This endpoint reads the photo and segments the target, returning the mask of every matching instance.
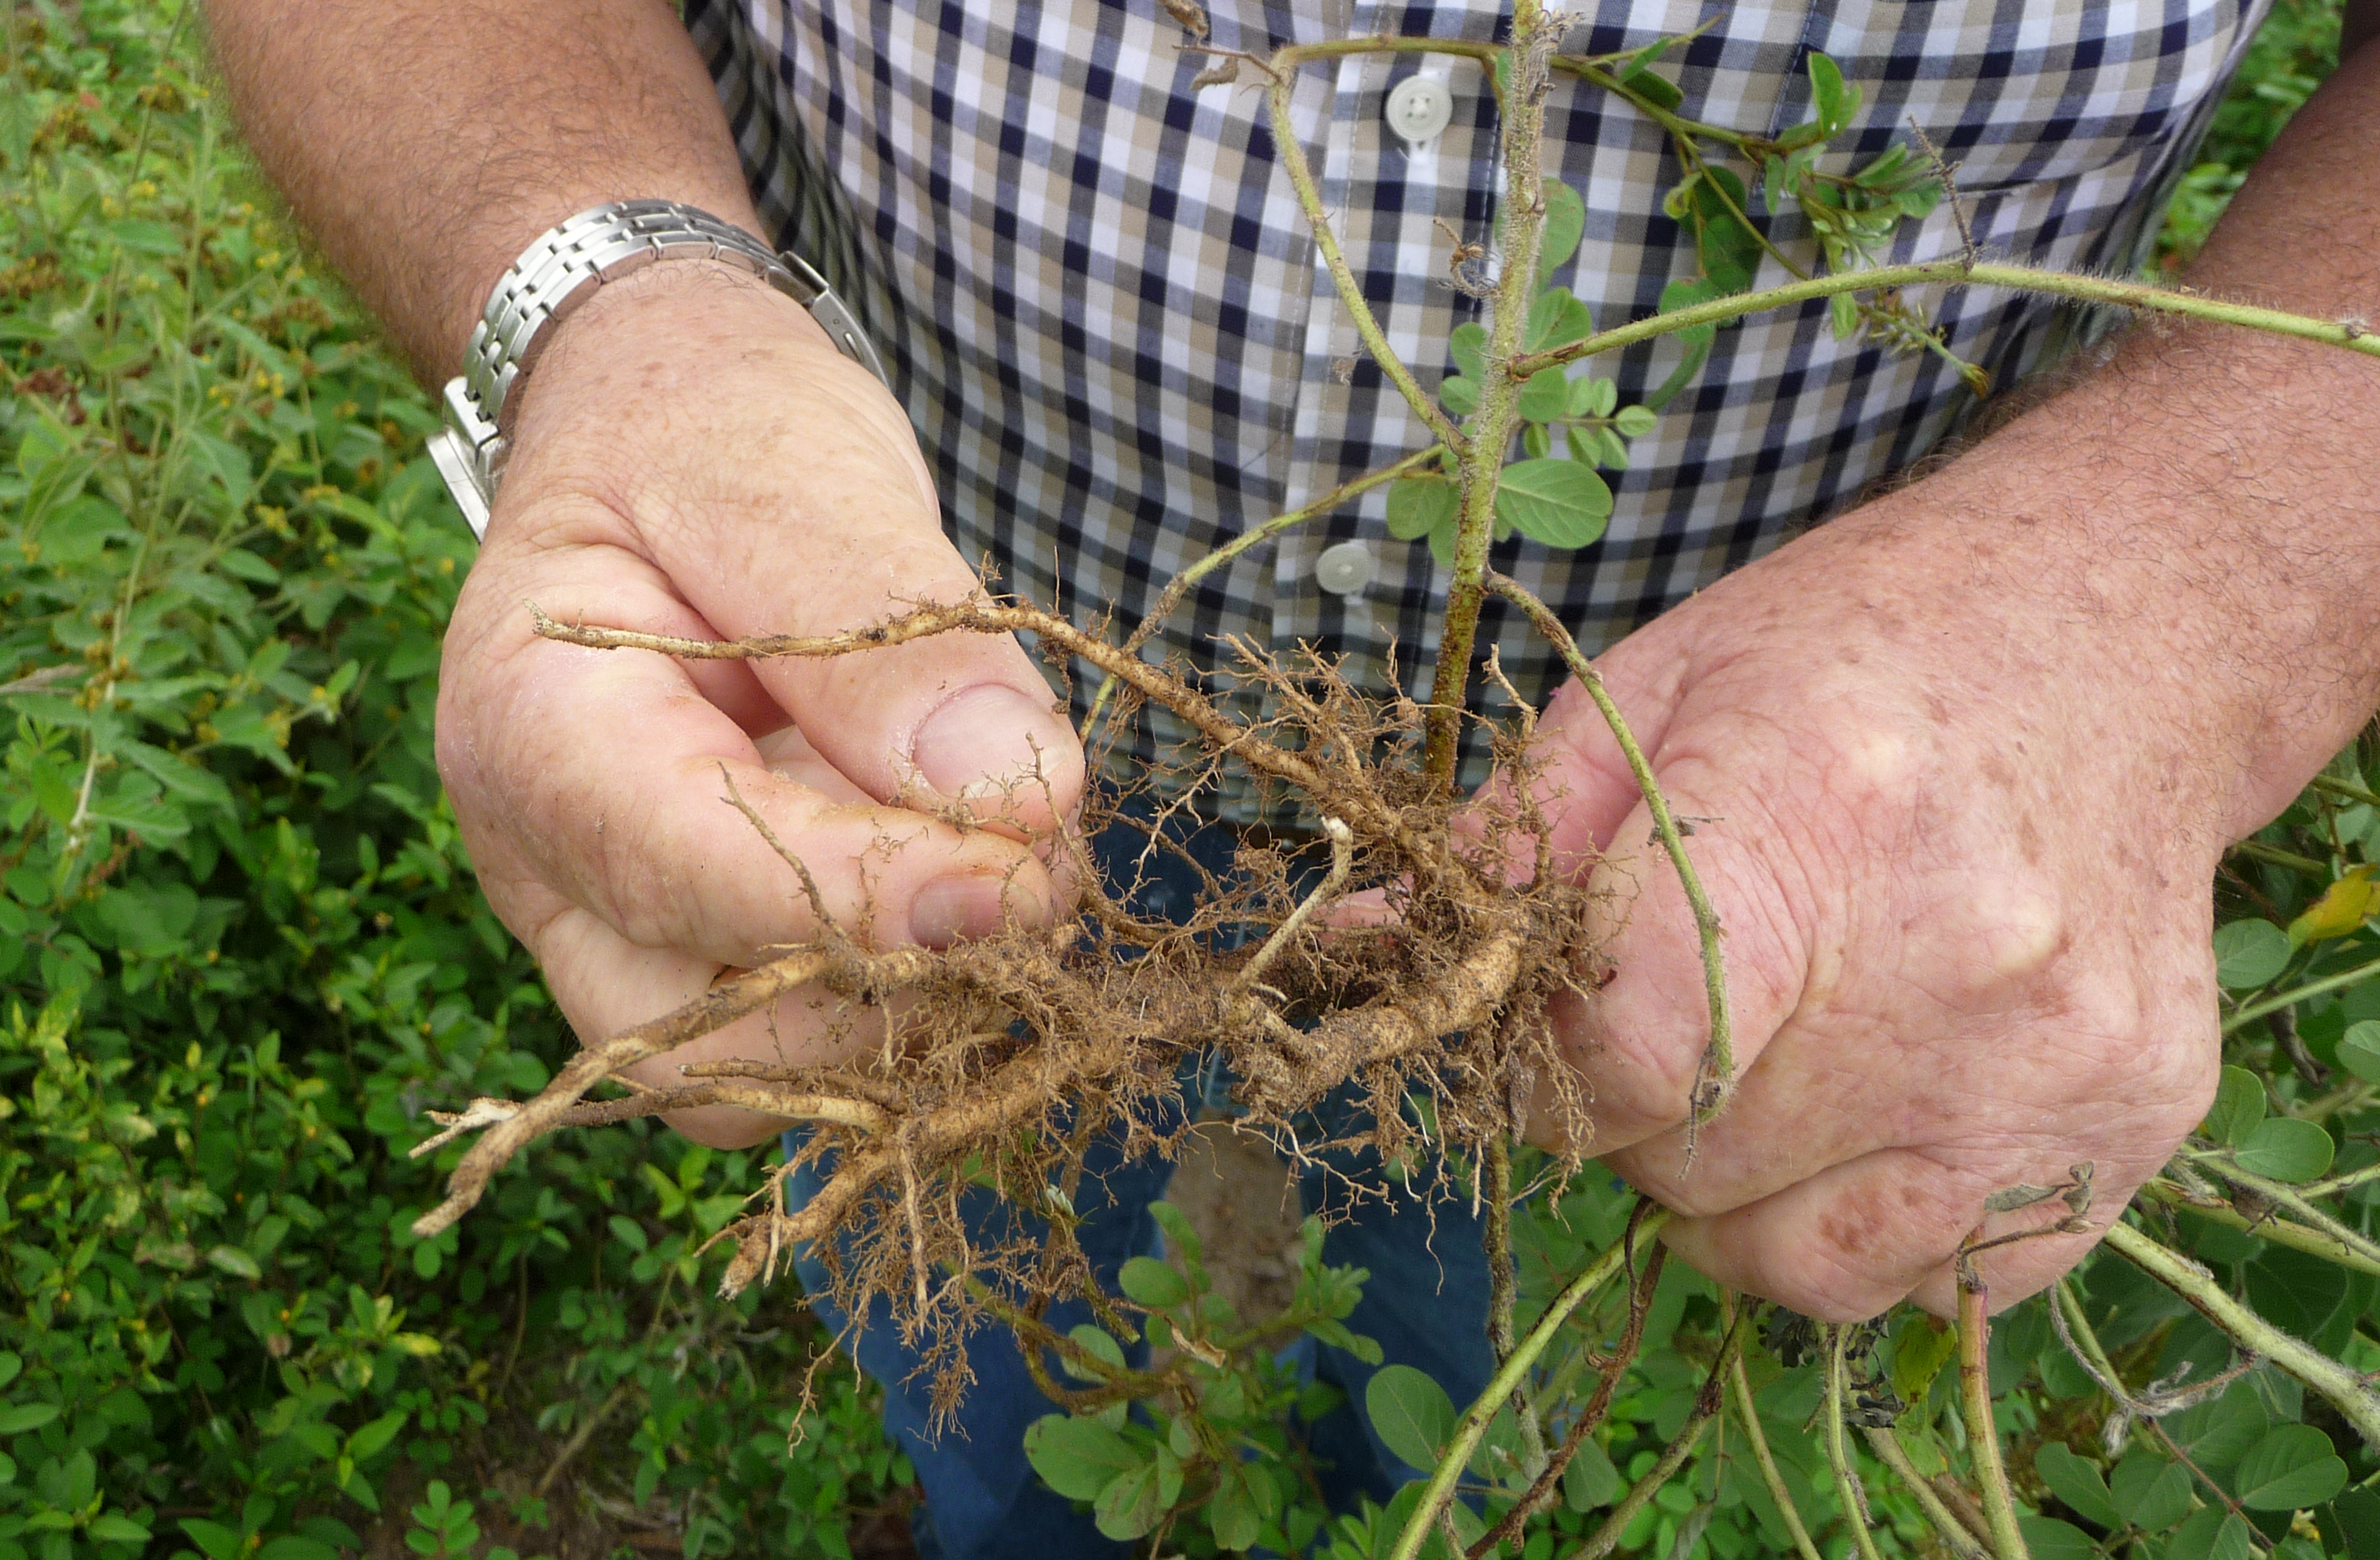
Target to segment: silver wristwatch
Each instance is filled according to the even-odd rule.
[[[464,373],[446,383],[443,398],[445,427],[430,440],[428,452],[476,537],[483,539],[508,450],[510,430],[504,416],[509,393],[530,371],[549,337],[547,330],[586,302],[601,285],[667,259],[716,259],[748,272],[807,308],[844,354],[885,381],[885,368],[851,311],[810,265],[791,253],[779,254],[751,234],[691,206],[657,199],[606,203],[574,216],[533,241],[499,281],[469,341]]]

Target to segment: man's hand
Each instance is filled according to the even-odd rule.
[[[836,659],[681,663],[647,652],[582,650],[536,636],[528,602],[561,620],[700,638],[861,629],[922,600],[957,600],[978,585],[940,529],[935,496],[905,415],[882,385],[840,356],[798,305],[721,266],[673,261],[607,287],[569,320],[526,383],[513,455],[483,550],[460,598],[446,641],[438,716],[439,763],[490,902],[534,952],[565,1013],[583,1037],[605,1036],[699,995],[720,973],[819,930],[801,882],[727,800],[730,782],[815,878],[826,913],[850,935],[877,945],[940,944],[1049,917],[1060,892],[1029,846],[1076,805],[1084,780],[1080,746],[1036,668],[1013,639],[955,635]],[[734,1055],[803,1063],[825,1059],[832,1002],[798,996],[646,1066],[644,1082],[674,1081],[679,1063]],[[722,1144],[757,1141],[780,1123],[722,1107],[672,1119],[683,1131]],[[955,808],[990,825],[963,832],[940,817]],[[875,1029],[845,1044],[881,1044]]]
[[[1593,1093],[1594,1153],[1681,1214],[1665,1238],[1706,1275],[1825,1318],[1865,1318],[1907,1294],[1939,1312],[1955,1306],[1950,1255],[1980,1223],[1993,1234],[2054,1223],[2062,1203],[1984,1217],[1991,1192],[2095,1165],[2094,1227],[2104,1227],[2204,1114],[2220,1061],[2208,883],[2224,847],[2274,817],[2380,700],[2380,547],[2362,457],[2380,443],[2380,369],[2367,359],[2213,327],[2137,329],[2112,363],[1935,476],[1792,542],[1627,638],[1598,663],[1678,813],[1707,818],[1686,845],[1722,919],[1738,1072],[1732,1098],[1684,1163],[1686,1101],[1709,1033],[1696,941],[1682,895],[1618,750],[1588,700],[1567,689],[1544,723],[1560,848],[1609,889],[1609,984],[1559,1016],[1560,1036]],[[2297,118],[2235,204],[2189,280],[2206,290],[2338,317],[2380,303],[2380,205],[2356,179],[2380,148],[2380,49],[2364,48]],[[1997,1306],[2041,1288],[2091,1247],[2082,1233],[2001,1245],[1980,1260]]]

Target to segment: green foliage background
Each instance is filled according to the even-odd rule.
[[[536,1089],[570,1043],[527,961],[481,903],[431,763],[439,635],[471,550],[421,452],[429,405],[305,253],[228,142],[188,8],[174,0],[12,4],[0,73],[0,1560],[188,1554],[311,1560],[407,1535],[419,1554],[607,1545],[635,1526],[664,1527],[684,1554],[847,1554],[853,1516],[899,1502],[909,1477],[845,1369],[829,1368],[795,1445],[794,1392],[821,1341],[787,1289],[718,1303],[692,1248],[731,1216],[751,1166],[638,1127],[557,1140],[454,1232],[419,1243],[405,1228],[456,1152],[412,1162],[429,1107]],[[2349,1432],[2266,1371],[2167,1427],[2249,1510],[2239,1521],[2142,1449],[2110,1462],[2092,1439],[2106,1405],[2057,1345],[2036,1303],[1995,1337],[1994,1372],[2043,1554],[2237,1554],[2281,1542],[2312,1553],[2380,1554],[2350,1493],[2298,1526],[2264,1477],[2341,1458],[2360,1480],[2373,1466]],[[2314,795],[2235,865],[2226,892],[2228,975],[2240,1001],[2374,959],[2369,929],[2297,949],[2271,939],[2338,874],[2380,855],[2380,814]],[[1682,1271],[1665,1281],[1642,1359],[1562,1511],[1530,1543],[1540,1560],[1648,1465],[1682,1418],[1713,1339],[1715,1297]],[[2245,168],[2333,62],[2335,8],[2284,0],[2178,199],[2165,252],[2192,252]],[[2275,1317],[2370,1369],[2375,1280],[2186,1217],[2196,1251]],[[1622,1547],[1730,1560],[1782,1542],[1773,1507],[1741,1459],[1702,1462],[1651,1503]],[[2084,1279],[2100,1336],[2140,1376],[2223,1362],[2212,1332],[2127,1267],[2102,1258]],[[1763,1418],[1814,1518],[1833,1502],[1806,1433],[1812,1378],[1759,1355]],[[1571,1224],[1524,1220],[1526,1278],[1540,1291],[1617,1227],[1614,1193],[1585,1185],[1566,1199]],[[2348,984],[2295,1010],[2314,1055],[2360,1068],[2350,1023],[2380,1017],[2380,987]],[[2315,1098],[2255,1026],[2237,1038],[2277,1116]],[[2370,1157],[2368,1088],[2319,1117],[2343,1167]],[[1915,1513],[1882,1497],[1878,1513],[1901,1553],[1923,1547]],[[1879,1368],[1930,1346],[1899,1323]],[[1326,1536],[1360,1554],[1369,1517]]]

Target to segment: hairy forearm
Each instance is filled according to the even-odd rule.
[[[206,11],[220,67],[249,143],[305,225],[428,383],[454,373],[469,330],[497,277],[535,236],[577,212],[610,200],[653,197],[679,200],[758,228],[726,126],[701,63],[673,10],[662,0],[513,0],[501,6],[462,6],[448,0],[207,0]]]
[[[2380,518],[2372,501],[2368,459],[2380,446],[2380,364],[2332,348],[2220,327],[2143,321],[2122,341],[2109,363],[2048,405],[2015,421],[1943,473],[1854,516],[1835,542],[1892,581],[1902,603],[1962,602],[1988,622],[1962,624],[1941,650],[1985,658],[1996,687],[2059,698],[2207,804],[2208,827],[2234,839],[2268,820],[2380,703]],[[2380,47],[2361,52],[2297,118],[2246,186],[2186,281],[2203,290],[2332,319],[2380,317],[2380,208],[2367,171],[2380,162]]]

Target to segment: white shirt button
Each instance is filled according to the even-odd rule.
[[[1375,574],[1376,562],[1372,549],[1365,542],[1349,539],[1322,550],[1315,561],[1314,573],[1317,583],[1323,591],[1346,597],[1360,592],[1369,584]]]
[[[1450,87],[1432,76],[1415,75],[1400,81],[1387,95],[1384,113],[1389,127],[1401,138],[1410,143],[1427,142],[1438,137],[1450,124],[1454,105]]]

